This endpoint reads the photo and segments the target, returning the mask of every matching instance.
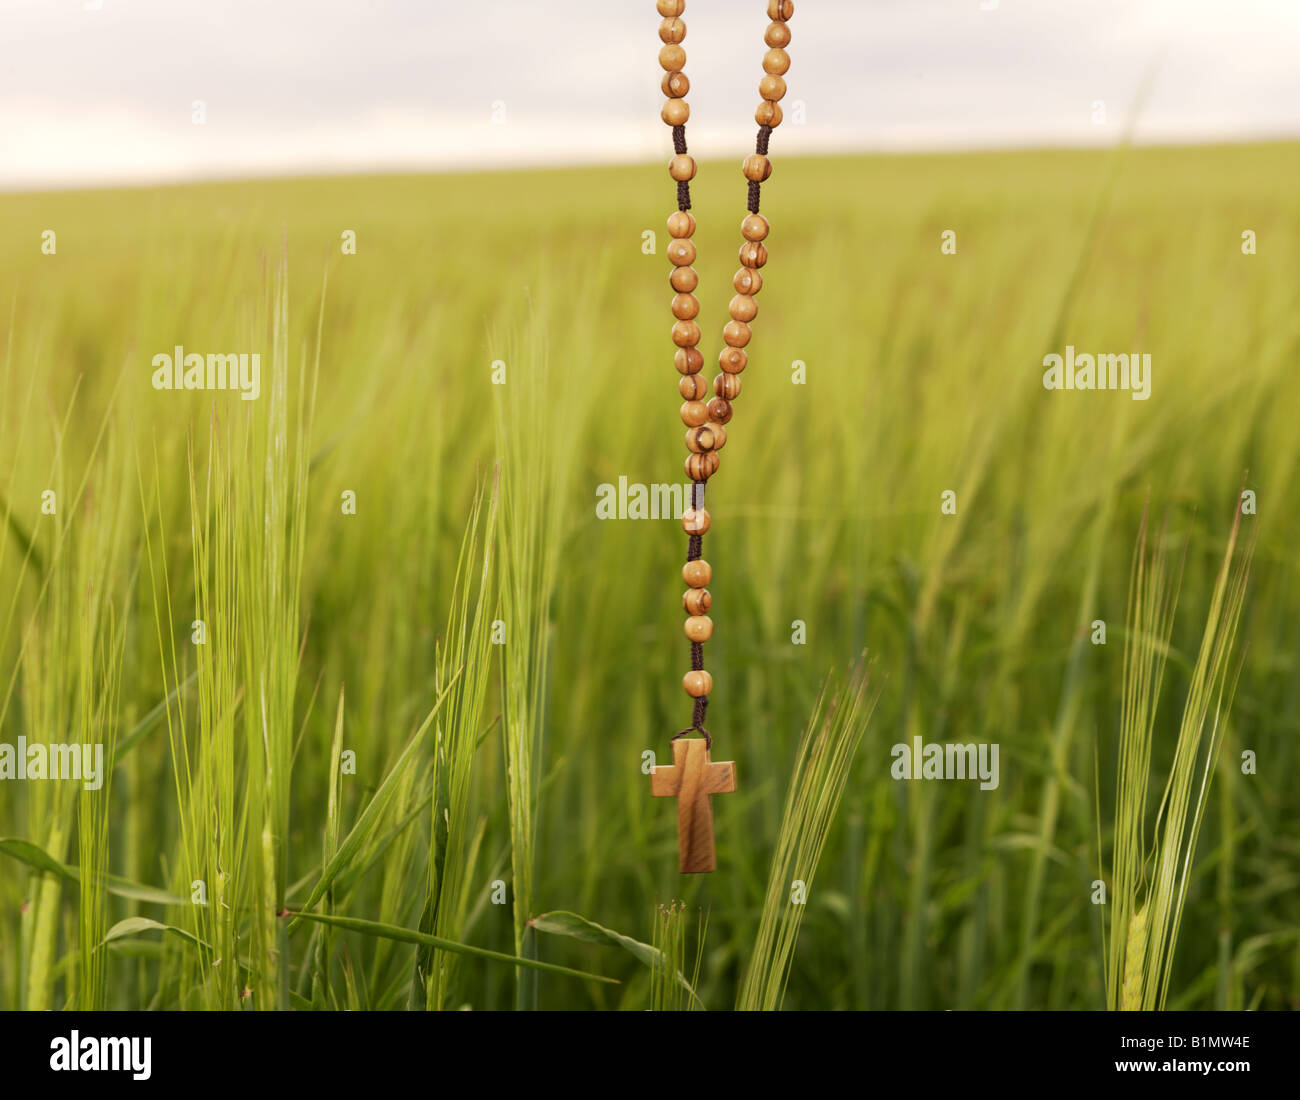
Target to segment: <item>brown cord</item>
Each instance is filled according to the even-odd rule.
[[[675,153],[684,156],[687,152],[687,147],[684,124],[672,127],[672,134]],[[688,180],[677,181],[677,190],[678,208],[682,211],[689,211],[691,206]]]
[[[755,214],[759,213],[760,195],[760,182],[751,179],[748,184],[748,202],[747,207],[750,212]],[[771,126],[763,125],[759,129],[756,141],[756,153],[766,156],[768,151],[768,146],[771,133]]]

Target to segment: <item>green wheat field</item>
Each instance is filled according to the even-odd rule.
[[[712,757],[738,762],[739,791],[713,798],[719,870],[679,876],[674,803],[650,797],[647,759],[689,722],[678,521],[596,518],[600,485],[685,482],[665,251],[673,188],[662,165],[521,173],[308,179],[0,197],[0,743],[103,745],[103,783],[5,778],[0,798],[0,1008],[235,1009],[983,1009],[1300,1008],[1300,674],[1300,312],[1297,308],[1300,144],[781,160],[762,198],[772,229],[749,366],[710,497]],[[737,164],[704,162],[693,189],[706,371],[712,377],[745,210]],[[259,396],[153,388],[153,356],[175,349],[261,355]],[[1150,353],[1151,395],[1045,390],[1043,357],[1066,351]],[[894,779],[891,746],[914,739],[999,746],[999,784]]]

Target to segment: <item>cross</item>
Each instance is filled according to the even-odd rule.
[[[731,793],[737,789],[736,767],[733,761],[711,763],[706,741],[702,739],[680,739],[672,742],[674,765],[656,766],[651,771],[651,792],[653,796],[676,796],[677,803],[680,872],[685,873],[713,872],[716,868],[711,799],[712,794]]]

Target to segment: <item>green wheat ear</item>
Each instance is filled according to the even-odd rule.
[[[879,694],[869,690],[869,667],[863,655],[850,671],[845,683],[836,685],[832,674],[825,682],[801,740],[770,869],[767,889],[753,950],[737,996],[736,1007],[743,1011],[774,1011],[781,1007],[805,907],[791,898],[791,882],[799,880],[810,890],[854,760]]]
[[[1130,583],[1112,863],[1113,889],[1112,934],[1107,962],[1107,1005],[1113,1009],[1164,1009],[1173,966],[1173,959],[1202,819],[1236,681],[1236,640],[1243,609],[1255,538],[1238,550],[1241,514],[1238,510],[1218,572],[1195,665],[1191,669],[1169,773],[1162,785],[1152,786],[1150,775],[1165,658],[1170,651],[1180,567],[1171,585],[1162,540],[1148,548],[1145,515],[1134,558]],[[1161,790],[1151,824],[1152,795]]]
[[[1147,941],[1147,908],[1145,904],[1130,917],[1124,953],[1125,961],[1120,1006],[1120,1010],[1140,1010],[1142,1006],[1143,984],[1143,970]]]

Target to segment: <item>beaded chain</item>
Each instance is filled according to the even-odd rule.
[[[697,250],[691,239],[697,224],[690,210],[690,181],[696,174],[696,163],[687,151],[685,128],[689,115],[689,81],[684,72],[685,0],[658,0],[657,9],[661,17],[659,62],[665,73],[660,86],[667,97],[660,116],[672,129],[674,152],[668,169],[677,186],[677,210],[669,218],[672,301],[675,365],[680,373],[681,417],[687,426],[685,470],[692,483],[690,506],[683,512],[683,527],[689,537],[687,561],[681,574],[688,587],[682,600],[687,617],[683,628],[691,646],[691,669],[683,678],[683,687],[694,700],[691,726],[675,735],[673,740],[698,731],[711,749],[712,738],[703,726],[713,679],[703,666],[703,644],[713,636],[713,622],[709,619],[711,567],[702,557],[702,541],[710,526],[710,515],[704,507],[705,484],[718,469],[735,400],[741,392],[741,375],[747,363],[746,347],[757,310],[755,299],[763,283],[759,271],[766,263],[769,222],[759,212],[760,188],[772,170],[767,154],[771,132],[783,119],[779,102],[785,94],[790,59],[786,49],[791,37],[787,22],[793,16],[793,0],[767,0],[769,24],[765,32],[764,76],[758,85],[762,101],[754,115],[759,127],[755,151],[744,160],[742,170],[748,182],[747,214],[741,224],[740,268],[732,280],[736,293],[729,303],[730,319],[723,328],[724,346],[718,359],[721,371],[713,381],[713,396],[706,404],[707,385],[700,374],[704,361],[700,349],[699,303],[693,293],[699,281],[693,266]]]

